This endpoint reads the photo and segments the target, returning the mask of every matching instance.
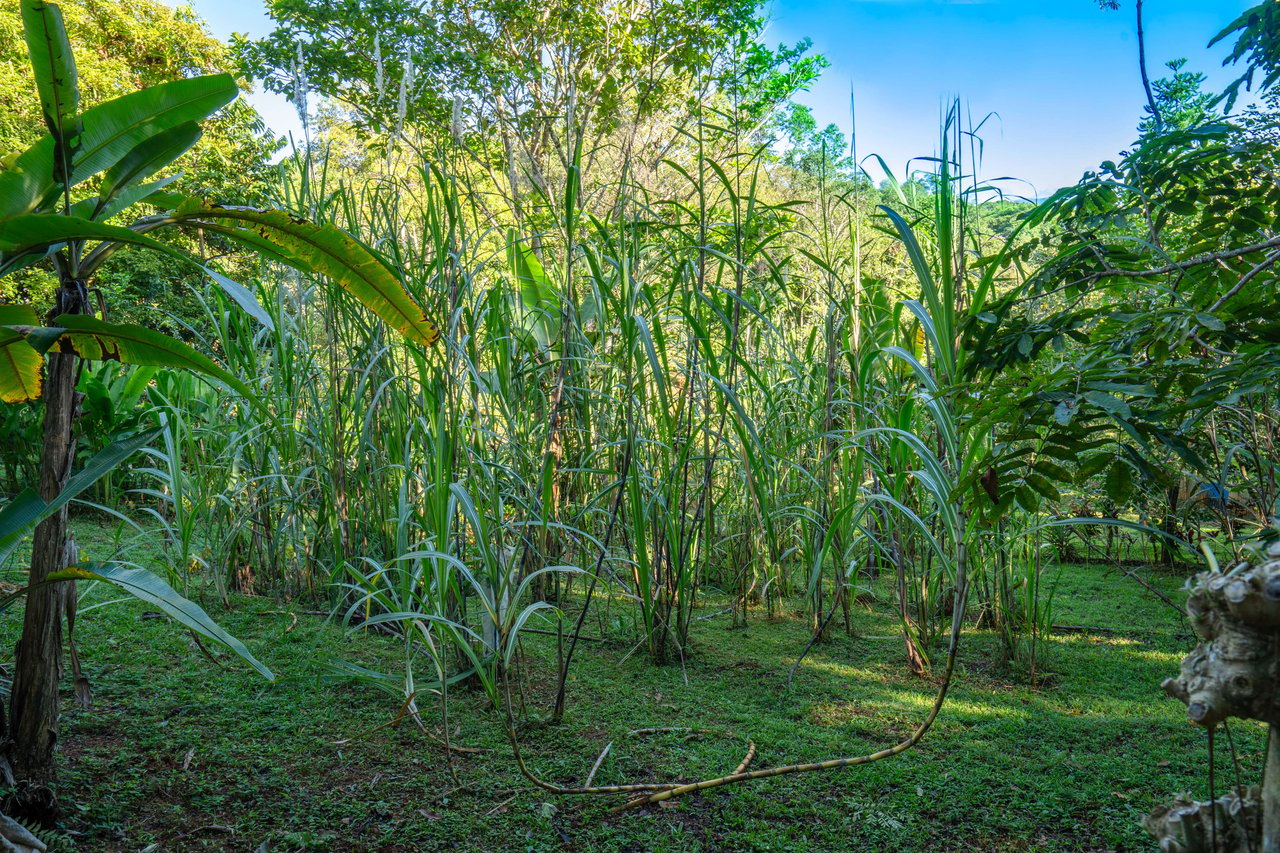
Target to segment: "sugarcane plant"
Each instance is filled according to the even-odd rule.
[[[251,292],[198,258],[153,235],[176,226],[198,228],[275,262],[334,280],[417,346],[430,346],[440,334],[403,287],[399,273],[378,254],[334,226],[314,224],[282,211],[223,206],[167,193],[175,161],[201,137],[200,122],[238,97],[237,82],[228,74],[201,75],[148,87],[81,111],[74,60],[58,6],[37,0],[23,0],[21,8],[25,34],[47,133],[0,173],[0,278],[36,264],[48,264],[59,278],[54,307],[43,319],[31,305],[0,306],[0,400],[9,403],[44,401],[39,483],[4,508],[0,544],[8,543],[31,523],[36,522],[22,635],[16,654],[4,781],[16,785],[8,810],[47,820],[57,813],[52,789],[62,643],[61,622],[68,595],[66,580],[93,577],[119,581],[119,572],[72,568],[79,560],[67,537],[67,505],[76,445],[77,379],[83,361],[109,361],[194,371],[240,396],[240,404],[271,412],[236,375],[181,341],[142,326],[109,322],[103,297],[90,301],[94,276],[108,259],[125,248],[154,250],[205,272],[234,302],[270,330],[274,323]],[[140,202],[158,210],[127,225],[114,224]],[[115,445],[106,461],[119,465],[129,455]],[[183,601],[164,584],[163,595]],[[135,451],[141,444],[131,441],[122,448]]]

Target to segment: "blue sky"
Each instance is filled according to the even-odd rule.
[[[1077,179],[1081,172],[1116,154],[1131,142],[1145,102],[1139,77],[1132,0],[1116,13],[1099,10],[1096,0],[772,0],[766,41],[791,43],[807,36],[832,63],[819,82],[797,99],[813,108],[820,124],[837,123],[847,134],[850,128],[849,92],[856,92],[859,154],[878,153],[901,176],[911,158],[932,154],[936,147],[941,103],[958,96],[976,122],[991,114],[979,134],[984,140],[983,177],[1011,176],[1024,182],[1005,185],[1009,193],[1042,196]],[[1216,90],[1234,77],[1220,66],[1226,46],[1206,50],[1208,40],[1252,3],[1248,0],[1148,0],[1144,6],[1148,64],[1153,78],[1160,76],[1166,60],[1187,56],[1189,70],[1204,71]],[[226,39],[232,31],[258,36],[271,29],[260,0],[193,0],[192,4],[216,36]],[[252,100],[276,132],[297,132],[298,122],[292,107],[280,97],[259,93]]]
[[[985,140],[982,174],[988,178],[1011,176],[1032,184],[1008,184],[1007,192],[1044,195],[1079,178],[1081,172],[1116,154],[1132,142],[1145,100],[1138,71],[1136,29],[1131,0],[1116,12],[1102,11],[1092,0],[774,0],[768,37],[771,42],[812,38],[815,50],[832,61],[819,83],[797,99],[813,108],[821,126],[833,122],[849,133],[849,87],[856,94],[859,154],[879,153],[900,176],[910,157],[932,154],[937,146],[940,103],[958,96],[976,122],[995,112],[978,134]],[[1207,41],[1253,3],[1245,0],[1148,0],[1143,7],[1149,73],[1159,78],[1167,60],[1188,57],[1187,69],[1205,72],[1216,90],[1237,76],[1220,66],[1227,46],[1206,50]]]

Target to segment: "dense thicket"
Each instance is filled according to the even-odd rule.
[[[162,430],[144,460],[100,486],[104,502],[127,486],[174,584],[322,600],[344,619],[391,626],[406,643],[402,673],[350,672],[387,687],[415,710],[432,689],[446,714],[449,685],[470,676],[515,715],[508,682],[526,629],[564,632],[559,688],[544,698],[560,716],[577,635],[590,617],[601,631],[632,635],[657,664],[693,654],[698,607],[711,598],[740,624],[799,598],[818,641],[886,576],[912,670],[950,673],[959,632],[973,620],[1000,633],[1007,653],[1036,676],[1037,640],[1052,624],[1050,563],[1083,555],[1120,562],[1158,550],[1164,562],[1194,560],[1201,539],[1226,556],[1270,531],[1278,500],[1280,183],[1277,179],[1274,3],[1264,3],[1224,31],[1261,95],[1238,114],[1175,61],[1158,81],[1132,147],[1046,200],[1010,200],[977,179],[975,130],[947,109],[933,172],[873,182],[849,140],[791,100],[825,65],[806,45],[766,47],[756,3],[270,2],[276,32],[231,48],[242,72],[293,98],[307,127],[306,143],[267,178],[267,146],[241,106],[187,160],[186,187],[248,203],[267,197],[296,216],[345,228],[381,257],[444,332],[438,348],[402,340],[325,278],[231,259],[264,308],[256,320],[212,288],[164,319],[251,386],[255,403],[191,375],[104,363],[84,366],[86,450],[144,421]],[[65,3],[73,43],[84,50],[86,97],[225,65],[228,56],[187,15],[154,8],[126,27],[94,2]],[[11,440],[0,451],[7,490],[33,477],[34,417],[6,410]],[[0,114],[0,141],[17,146],[36,135],[34,98]],[[134,265],[103,284],[108,310],[127,310],[145,267]]]

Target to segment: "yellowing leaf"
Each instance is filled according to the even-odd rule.
[[[29,306],[0,306],[0,401],[8,403],[28,402],[39,398],[42,391],[42,355],[26,343],[24,333],[8,326],[31,326],[38,322],[34,309]]]
[[[248,244],[256,249],[270,248],[275,257],[301,271],[323,275],[335,281],[389,325],[408,338],[426,346],[434,344],[440,338],[440,331],[406,290],[399,275],[376,254],[348,233],[334,226],[312,223],[283,211],[209,205],[196,199],[178,206],[174,212],[175,221],[190,224],[222,220],[237,223],[239,227],[215,229],[220,233]]]
[[[75,354],[90,360],[111,360],[129,364],[180,368],[194,371],[218,379],[252,401],[253,395],[244,383],[213,361],[180,341],[158,332],[137,325],[108,323],[86,315],[62,315],[54,321],[63,329],[52,346],[58,352]]]

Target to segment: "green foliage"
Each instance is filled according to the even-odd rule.
[[[190,10],[145,0],[125,6],[101,0],[70,0],[57,7],[66,27],[76,67],[76,81],[83,102],[98,103],[150,86],[197,74],[229,70],[226,48],[210,35]],[[264,160],[279,144],[262,137],[256,114],[244,104],[205,124],[205,136],[179,167],[188,169],[184,191],[199,192],[233,203],[261,203],[263,191],[270,181],[270,168]],[[5,110],[0,111],[0,154],[16,153],[38,140],[41,110],[25,46],[20,3],[12,3],[0,8],[0,87],[9,94]]]
[[[1260,92],[1274,87],[1280,79],[1280,12],[1272,2],[1261,2],[1247,10],[1219,33],[1209,42],[1210,46],[1235,35],[1236,41],[1223,65],[1245,63],[1245,72],[1231,83],[1224,94],[1227,112],[1231,110],[1242,86],[1248,91],[1252,91],[1256,75],[1261,74],[1261,80],[1258,86]]]
[[[292,97],[308,121],[308,148],[286,162],[271,207],[214,203],[167,183],[174,158],[198,156],[200,117],[236,93],[229,76],[185,77],[70,116],[66,90],[44,85],[51,132],[6,170],[1,268],[37,278],[48,262],[63,300],[85,278],[183,315],[182,344],[156,330],[80,315],[42,325],[31,308],[0,312],[0,391],[16,400],[32,397],[41,349],[147,365],[133,374],[108,363],[80,381],[89,425],[105,433],[159,422],[162,434],[129,477],[169,584],[323,601],[347,622],[353,644],[368,631],[395,632],[397,653],[337,666],[452,738],[456,702],[468,727],[483,715],[459,687],[473,679],[493,706],[527,723],[541,716],[526,667],[543,631],[560,636],[553,718],[561,721],[580,631],[696,672],[719,652],[708,604],[728,610],[736,627],[766,616],[776,621],[757,634],[812,642],[794,671],[846,644],[830,628],[839,613],[849,634],[863,624],[856,597],[920,676],[972,633],[1037,684],[1066,645],[1053,627],[1073,584],[1069,533],[1107,559],[1177,559],[1196,534],[1226,546],[1263,526],[1279,495],[1275,268],[1280,256],[1274,110],[1221,116],[1198,76],[1173,61],[1131,148],[1041,204],[1007,199],[972,175],[980,127],[962,126],[959,104],[948,109],[931,170],[872,185],[841,132],[790,101],[825,65],[807,45],[765,47],[755,3],[629,5],[438,3],[424,11],[392,0],[354,5],[276,1],[276,33],[235,49],[251,74]],[[166,273],[177,263],[212,283],[174,302]],[[203,259],[235,245],[257,260],[215,270]],[[200,233],[199,258],[158,237],[176,228]],[[235,159],[202,162],[184,179],[222,180]],[[176,366],[201,371],[238,393],[228,400]],[[51,49],[43,73],[52,76],[65,51]],[[140,247],[150,260],[112,268]]]
[[[107,323],[90,316],[69,314],[54,318],[54,326],[41,328],[29,334],[29,342],[43,350],[51,349],[60,353],[72,353],[88,361],[115,361],[124,364],[185,369],[217,379],[246,398],[253,396],[248,387],[236,377],[196,350],[159,332],[133,325]]]
[[[48,134],[23,152],[0,175],[0,214],[7,218],[55,205],[60,193],[112,167],[150,141],[156,135],[209,115],[235,98],[238,92],[230,75],[220,74],[177,80],[134,92],[92,107],[79,117],[83,132],[72,158],[69,179],[63,181],[55,171],[57,159],[56,140]]]
[[[1176,59],[1165,64],[1173,75],[1153,81],[1152,86],[1160,121],[1152,114],[1149,106],[1144,109],[1146,113],[1137,128],[1142,137],[1165,129],[1179,131],[1208,124],[1218,117],[1214,108],[1216,100],[1213,94],[1205,91],[1203,85],[1207,78],[1203,73],[1182,70],[1186,63],[1186,59]]]

